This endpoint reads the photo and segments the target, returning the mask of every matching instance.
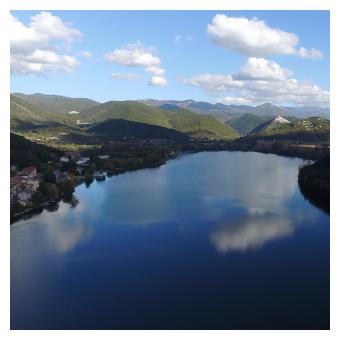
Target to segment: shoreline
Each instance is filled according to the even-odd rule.
[[[241,147],[239,148],[232,144],[233,148],[229,145],[224,148],[211,150],[204,150],[181,151],[177,152],[174,156],[165,158],[160,162],[154,164],[150,164],[146,166],[131,167],[117,170],[113,172],[109,170],[105,169],[100,170],[107,173],[104,175],[110,178],[122,174],[139,170],[157,168],[166,164],[170,160],[176,159],[184,155],[197,153],[204,152],[255,152],[265,154],[272,154],[277,155],[281,157],[298,158],[305,160],[317,160],[314,158],[306,157],[302,157],[301,154],[292,152],[280,152],[280,150],[261,150],[254,148],[249,148],[245,149]],[[58,206],[59,202],[66,198],[64,194],[58,200],[42,202],[40,205],[33,207],[27,209],[21,212],[15,213],[11,218],[10,225],[12,225],[18,221],[28,219],[32,217],[37,214],[41,213],[49,208],[54,208]],[[89,182],[85,181],[85,176],[76,176],[75,181],[74,188],[75,188],[83,184],[90,186],[93,182],[98,180],[93,178],[93,180]],[[77,199],[72,193],[71,199],[73,197]],[[99,181],[105,181],[106,177],[102,180]],[[113,173],[110,175],[108,175],[109,172]]]

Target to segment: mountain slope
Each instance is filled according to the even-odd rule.
[[[73,125],[73,120],[68,116],[60,114],[60,115],[51,113],[35,106],[16,96],[11,95],[10,100],[10,118],[11,130],[26,130],[49,127],[67,125]]]
[[[89,132],[97,134],[100,138],[105,139],[112,140],[135,139],[168,139],[172,140],[185,141],[189,140],[188,136],[176,130],[148,124],[136,122],[120,119],[109,119],[105,121],[100,123],[95,126],[89,129]]]
[[[219,121],[215,118],[211,116],[207,115],[199,115],[191,112],[187,110],[171,110],[165,112],[165,114],[168,118],[170,123],[173,128],[196,138],[208,138],[229,139],[233,139],[239,137],[239,135],[234,129],[227,125]]]
[[[83,111],[83,115],[89,119],[95,122],[100,122],[104,121],[108,119],[123,119],[136,122],[143,123],[160,126],[168,128],[172,128],[167,119],[164,115],[163,111],[157,108],[150,107],[138,102],[130,101],[110,101],[95,107]]]
[[[267,116],[259,116],[251,113],[248,113],[244,114],[239,117],[232,118],[232,119],[228,121],[228,124],[241,134],[245,135],[249,133],[261,124],[267,121],[271,118]]]
[[[28,166],[34,165],[38,165],[52,160],[58,160],[59,156],[61,156],[62,152],[53,148],[43,145],[32,142],[21,136],[11,133],[10,136],[10,161],[11,165],[17,165],[21,168]]]
[[[80,112],[87,109],[100,104],[98,102],[85,98],[72,98],[63,96],[42,94],[38,93],[29,95],[20,93],[14,93],[13,95],[41,109],[52,113],[59,114],[67,114],[73,111]]]
[[[324,118],[316,117],[311,117],[313,118],[295,120],[288,123],[279,123],[274,121],[274,119],[264,123],[259,126],[252,131],[252,135],[260,137],[269,137],[279,139],[294,139],[303,141],[318,142],[323,141],[328,142],[330,137],[330,121]]]
[[[276,117],[271,118],[264,121],[249,132],[252,134],[260,133],[261,134],[268,134],[282,128],[282,125],[288,124],[291,122],[290,121],[280,116],[276,116]]]
[[[184,109],[176,109],[172,105],[170,110],[163,110],[159,108],[146,105],[142,103],[133,101],[122,101],[124,102],[111,101],[84,111],[83,114],[86,118],[95,122],[101,122],[110,119],[122,119],[147,124],[155,125],[176,130],[189,135],[202,138],[229,139],[239,136],[236,131],[222,123],[213,117],[206,115],[199,115]]]

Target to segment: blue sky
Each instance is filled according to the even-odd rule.
[[[329,13],[325,11],[47,11],[14,11],[11,33],[11,92],[58,94],[73,97],[86,97],[100,101],[149,98],[162,99],[190,99],[214,102],[257,105],[267,101],[278,104],[327,106],[329,99]]]

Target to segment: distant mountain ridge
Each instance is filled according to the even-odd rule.
[[[294,116],[298,118],[304,118],[316,116],[329,117],[330,113],[329,107],[324,107],[306,106],[296,107],[276,106],[270,103],[265,103],[257,106],[239,105],[227,105],[220,103],[213,104],[205,102],[201,102],[192,100],[185,100],[181,101],[173,100],[165,100],[143,99],[138,101],[154,107],[159,107],[166,104],[169,104],[188,109],[201,114],[203,113],[212,115],[221,120],[227,121],[237,115],[241,115],[246,113],[250,113],[258,115],[271,115]]]

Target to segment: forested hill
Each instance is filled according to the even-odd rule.
[[[84,111],[83,116],[94,122],[102,122],[108,119],[123,119],[136,122],[154,125],[176,130],[194,137],[200,138],[223,139],[234,139],[240,135],[234,129],[211,116],[197,114],[185,109],[177,109],[165,110],[153,107],[134,101],[111,101]]]
[[[10,136],[10,163],[16,165],[21,168],[28,166],[38,166],[51,160],[57,160],[61,156],[62,152],[53,148],[43,145],[32,142],[21,136],[11,133]]]
[[[105,121],[100,123],[95,126],[87,130],[98,135],[103,139],[116,140],[121,140],[125,139],[129,140],[134,139],[167,139],[181,141],[187,141],[190,139],[187,135],[173,129],[170,129],[159,126],[142,123],[135,122],[122,119],[109,119]]]

